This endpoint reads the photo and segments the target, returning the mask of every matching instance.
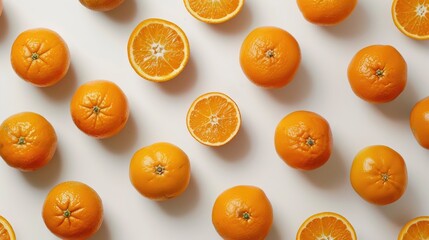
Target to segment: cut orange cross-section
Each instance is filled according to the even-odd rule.
[[[419,40],[425,40],[429,39],[429,0],[394,0],[392,6],[392,14],[393,20],[398,29],[407,36]]]
[[[1,216],[0,217],[0,240],[15,240],[15,234],[13,229],[7,220]]]
[[[241,118],[239,109],[235,102],[225,94],[216,92],[210,92],[212,93],[207,93],[197,98],[192,104],[187,115],[187,126],[189,131],[194,138],[201,143],[210,146],[220,146],[229,142],[238,132],[241,125]]]
[[[297,240],[305,240],[324,239],[347,240],[357,240],[356,234],[354,229],[347,219],[340,215],[336,213],[328,212],[323,212],[314,215],[308,218],[300,227],[296,237]]]
[[[408,222],[402,229],[399,234],[398,239],[399,240],[424,240],[429,239],[429,216],[422,216],[413,219]]]
[[[128,43],[128,58],[131,65],[136,72],[142,77],[150,81],[161,82],[167,81],[172,79],[182,72],[188,62],[190,54],[189,42],[183,30],[174,23],[161,19],[152,18],[143,21],[135,28],[130,37]]]
[[[184,0],[185,6],[189,13],[197,19],[204,22],[216,24],[217,23],[222,23],[231,19],[237,15],[241,10],[244,4],[244,0],[215,0],[217,1],[209,0]]]

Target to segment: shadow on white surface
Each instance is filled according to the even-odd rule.
[[[282,238],[281,233],[281,232],[277,226],[275,221],[274,223],[273,221],[273,224],[267,237],[266,236],[266,240],[281,240],[285,238]]]
[[[38,87],[39,91],[41,92],[47,97],[55,102],[62,101],[71,101],[72,96],[74,92],[77,87],[77,82],[76,71],[73,64],[72,62],[65,77],[56,84],[52,86],[48,87],[40,88]]]
[[[113,238],[111,236],[108,223],[107,222],[105,217],[101,226],[97,233],[92,237],[89,239],[94,240],[112,240]]]
[[[244,124],[243,124],[240,129],[236,136],[228,143],[223,146],[219,147],[211,147],[210,149],[214,152],[220,157],[225,160],[232,161],[237,161],[245,158],[249,152],[251,148],[251,142],[249,134],[247,129]]]
[[[249,31],[251,30],[247,28],[252,24],[252,17],[251,10],[247,4],[244,4],[244,5],[240,13],[235,17],[226,22],[219,24],[208,24],[211,28],[217,32],[225,34],[229,34],[233,35],[238,33],[236,32],[245,31]],[[208,25],[205,23],[201,22],[201,24],[205,24]]]
[[[0,17],[0,43],[5,38],[9,31],[7,13],[6,11],[3,11],[2,15]],[[5,8],[4,10],[6,10]]]
[[[125,0],[122,4],[115,9],[105,12],[101,13],[104,14],[109,18],[117,22],[124,23],[130,22],[131,21],[136,17],[138,8],[137,5],[136,0]]]
[[[192,52],[191,55],[187,64],[182,73],[179,74],[176,78],[166,82],[160,83],[159,84],[160,89],[167,93],[168,94],[177,95],[182,94],[186,92],[195,86],[198,76],[197,68],[196,67],[195,62],[192,57]]]
[[[110,152],[118,155],[125,154],[129,155],[130,151],[135,150],[136,145],[136,141],[138,137],[138,129],[137,124],[134,118],[132,113],[130,113],[128,120],[124,129],[116,135],[110,138],[100,140],[101,145]]]

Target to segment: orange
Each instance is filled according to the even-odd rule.
[[[161,142],[139,149],[133,156],[130,163],[129,173],[131,182],[138,192],[149,199],[160,201],[170,199],[180,195],[186,190],[190,180],[190,164],[187,154],[178,147],[169,143]]]
[[[358,0],[332,0],[326,1],[304,0],[297,0],[298,7],[306,20],[314,24],[321,25],[334,25],[338,24],[346,19],[354,10]]]
[[[3,5],[2,0],[0,0],[0,17],[2,15],[3,7]]]
[[[323,212],[311,216],[301,225],[297,233],[296,240],[310,240],[321,239],[352,240],[356,240],[357,238],[354,228],[346,218],[336,213],[330,212]]]
[[[101,226],[103,219],[103,210],[102,201],[96,191],[84,183],[73,181],[61,183],[54,187],[48,194],[45,200],[42,211],[42,216],[46,226],[50,231],[58,237],[64,240],[77,240],[86,239],[95,234]]]
[[[330,157],[333,143],[331,130],[328,122],[322,117],[314,112],[306,111],[296,111],[289,114],[282,119],[277,126],[274,139],[276,151],[286,164],[294,168],[302,170],[312,170],[321,166],[327,162]]]
[[[404,226],[401,230],[398,236],[398,240],[422,240],[429,239],[429,216],[422,216],[413,219],[408,222]]]
[[[78,88],[73,97],[70,104],[70,108],[73,121],[79,129],[88,135],[99,139],[112,137],[121,131],[125,126],[129,116],[129,110],[127,98],[121,89],[113,82],[102,80],[98,80],[85,83]]]
[[[130,37],[128,43],[128,58],[131,65],[138,75],[148,80],[156,82],[162,82],[170,80],[179,75],[184,69],[188,62],[190,54],[190,49],[188,40],[183,30],[174,23],[161,19],[152,18],[143,21],[135,28]]]
[[[0,240],[16,240],[15,234],[13,229],[9,222],[3,217],[0,214]]]
[[[241,117],[239,109],[235,102],[228,96],[222,93],[216,92],[210,92],[200,96],[193,102],[188,111],[186,121],[188,130],[194,139],[203,144],[209,146],[221,146],[232,140],[237,134],[241,125]]]
[[[394,0],[392,4],[392,17],[394,22],[396,26],[402,33],[411,38],[419,40],[429,40],[429,2],[425,1],[417,0]]]
[[[400,95],[406,86],[407,78],[407,64],[402,56],[394,47],[387,45],[372,45],[362,49],[354,56],[349,65],[348,70],[348,77],[350,85],[354,93],[363,100],[373,103],[385,103],[393,100]]]
[[[411,112],[410,117],[410,126],[413,134],[418,143],[423,147],[427,149],[429,149],[429,117],[428,119],[429,113],[429,97],[426,97],[415,104]]]
[[[254,186],[236,186],[222,192],[215,201],[212,211],[212,222],[217,232],[223,239],[230,240],[263,240],[268,234],[272,225],[273,219],[273,210],[270,202],[262,189]]]
[[[66,74],[69,68],[70,60],[69,50],[67,45],[60,35],[52,30],[41,28],[27,30],[21,33],[14,42],[11,49],[11,64],[16,73],[23,79],[38,87],[45,87],[54,85],[62,79]]]
[[[46,165],[53,157],[55,153],[57,145],[57,137],[53,126],[42,116],[36,113],[30,112],[23,112],[11,116],[5,120],[3,122],[0,126],[0,155],[9,166],[16,168],[22,171],[34,171]]]
[[[244,73],[250,81],[259,86],[267,88],[279,88],[288,84],[293,78],[300,64],[301,58],[301,54],[299,45],[295,38],[285,30],[275,27],[259,27],[250,32],[243,42],[240,51],[240,64]]]
[[[353,188],[363,199],[371,203],[379,205],[386,205],[394,202],[400,198],[406,190],[407,182],[407,171],[405,162],[401,155],[389,147],[381,145],[377,145],[364,148],[355,156],[350,173],[350,180]]]
[[[225,22],[235,17],[241,10],[244,4],[244,0],[219,0],[215,1],[211,0],[184,0],[185,7],[192,16],[201,21],[207,23],[211,23],[216,24]]]
[[[124,2],[124,0],[80,0],[80,3],[86,7],[92,10],[99,11],[108,11],[112,10],[116,8]]]

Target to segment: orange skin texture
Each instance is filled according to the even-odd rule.
[[[66,74],[69,68],[70,62],[70,56],[68,47],[64,40],[55,32],[51,30],[42,28],[28,30],[21,33],[14,42],[11,49],[11,63],[14,70],[18,76],[36,86],[41,87],[46,87],[51,86],[59,82]]]
[[[428,239],[429,237],[429,216],[421,216],[413,219],[406,223],[401,230],[398,236],[398,240],[421,240]]]
[[[23,112],[11,116],[5,120],[0,126],[0,155],[9,166],[16,168],[22,171],[34,171],[46,165],[54,156],[57,146],[57,137],[53,126],[42,116],[36,113],[28,112]]]
[[[289,114],[282,119],[277,126],[275,133],[275,147],[278,154],[283,160],[285,163],[294,168],[302,170],[313,170],[325,164],[329,159],[331,154],[333,143],[332,135],[329,124],[324,118],[314,112],[304,111],[297,111]]]
[[[253,186],[236,186],[226,190],[217,197],[212,210],[212,222],[216,230],[221,237],[226,240],[263,240],[268,234],[272,225],[273,219],[273,210],[269,200],[261,188]],[[247,214],[248,219],[245,218],[245,214]]]
[[[80,0],[80,3],[89,9],[97,11],[109,11],[114,9],[121,5],[124,1],[125,0]]]
[[[47,196],[43,205],[42,216],[46,226],[50,231],[58,237],[64,240],[77,240],[86,239],[95,234],[100,227],[103,221],[103,210],[102,201],[98,194],[90,187],[84,183],[73,181],[60,183],[52,189]],[[65,215],[68,210],[69,215],[67,218]]]
[[[354,56],[349,65],[348,70],[348,77],[350,85],[353,91],[357,96],[366,101],[372,103],[384,103],[392,101],[401,94],[405,87],[407,82],[407,64],[402,56],[394,47],[387,45],[372,45],[362,49]]]
[[[176,146],[169,143],[161,142],[139,149],[134,155],[131,160],[129,170],[130,181],[139,193],[152,200],[161,201],[176,197],[182,194],[186,189],[190,180],[190,163],[187,154]]]
[[[297,0],[298,7],[306,20],[314,24],[321,25],[334,25],[338,24],[346,19],[353,11],[357,3],[357,0]]]
[[[429,149],[429,97],[427,97],[416,103],[411,112],[410,117],[410,127],[415,138],[419,144],[423,147],[427,149]]]
[[[350,180],[353,188],[364,200],[377,205],[386,205],[394,202],[400,198],[406,190],[407,184],[407,170],[404,160],[401,155],[389,147],[381,145],[377,145],[364,148],[357,154],[353,161],[350,173]]]
[[[242,44],[240,52],[240,64],[243,71],[247,78],[255,84],[261,87],[270,88],[280,88],[291,82],[301,62],[301,54],[299,44],[293,36],[284,30],[276,27],[261,27],[255,29],[247,36]]]
[[[103,80],[97,80],[88,82],[80,86],[75,93],[71,101],[70,106],[71,115],[74,122],[79,129],[88,135],[99,139],[108,138],[113,136],[120,132],[125,126],[129,116],[129,110],[127,98],[121,89],[117,85],[112,82]]]

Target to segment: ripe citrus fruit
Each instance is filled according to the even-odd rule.
[[[46,165],[51,160],[55,153],[57,145],[57,137],[53,126],[42,116],[36,113],[30,112],[23,112],[11,116],[5,120],[0,126],[0,155],[9,166],[16,168],[22,171],[34,171]]]
[[[429,117],[428,119],[429,113],[429,97],[426,97],[415,104],[411,112],[410,117],[410,126],[413,134],[418,143],[423,147],[427,149],[429,149]]]
[[[419,40],[425,40],[429,39],[429,2],[425,1],[417,0],[394,0],[392,6],[392,17],[394,22],[396,26],[402,33],[411,38]]]
[[[65,240],[74,240],[87,239],[98,231],[103,221],[103,210],[102,201],[97,193],[92,188],[81,182],[70,181],[61,183],[54,187],[48,194],[45,200],[42,211],[42,216],[46,226],[50,231],[58,237]]]
[[[321,166],[327,162],[330,157],[333,143],[331,130],[328,122],[322,117],[314,112],[304,111],[296,111],[289,114],[282,119],[277,126],[274,139],[276,151],[281,158],[291,167],[303,170],[312,170]]]
[[[221,146],[232,140],[237,134],[241,125],[241,117],[239,109],[235,102],[225,94],[217,92],[210,92],[200,96],[193,102],[188,111],[187,116],[187,127],[192,136],[200,143],[210,146]]]
[[[336,213],[330,212],[323,212],[314,215],[308,218],[300,227],[297,233],[296,240],[302,240],[329,239],[346,240],[356,240],[357,238],[354,228],[346,218]]]
[[[92,10],[99,11],[109,11],[114,9],[120,5],[125,1],[123,0],[80,0],[80,3],[86,7]]]
[[[181,28],[175,24],[165,20],[152,18],[143,21],[135,28],[130,37],[128,43],[128,58],[131,65],[138,75],[150,81],[161,82],[167,81],[172,79],[181,73],[184,69],[190,57],[190,49],[187,37]]]
[[[160,201],[176,197],[183,193],[186,189],[190,180],[190,163],[187,155],[178,147],[169,143],[161,142],[139,149],[133,156],[130,163],[129,173],[131,182],[138,192],[150,199]]]
[[[303,0],[297,0],[298,7],[306,20],[314,24],[321,25],[335,25],[341,22],[347,18],[352,12],[357,4],[357,0],[333,0],[325,1]]]
[[[17,37],[12,46],[11,51],[11,63],[14,70],[20,77],[36,86],[43,87],[52,86],[61,80],[66,74],[69,68],[70,62],[69,50],[67,45],[63,39],[55,32],[48,29],[39,28],[37,29],[31,29],[23,32]]]
[[[250,32],[242,44],[240,52],[240,65],[247,78],[255,84],[262,87],[271,88],[279,88],[284,86],[292,80],[300,64],[301,58],[300,48],[295,38],[285,30],[275,27],[259,27]]]
[[[387,45],[372,45],[362,49],[354,56],[349,65],[348,70],[348,77],[351,88],[357,96],[366,101],[373,103],[383,103],[391,101],[398,97],[405,88],[407,80],[407,64],[402,56],[394,47]]]
[[[192,16],[201,21],[207,23],[211,23],[216,24],[225,22],[235,17],[241,10],[244,4],[244,0],[219,0],[215,1],[209,0],[184,0],[185,7]]]
[[[413,219],[408,222],[404,226],[401,230],[398,236],[398,240],[424,240],[429,239],[429,216],[422,216]]]
[[[0,214],[0,240],[16,240],[15,234],[13,229],[9,222],[3,217]]]
[[[353,188],[363,199],[371,203],[379,205],[386,205],[394,202],[400,198],[406,190],[407,184],[407,171],[405,162],[401,155],[389,147],[380,145],[365,147],[355,156],[350,173],[350,180]]]
[[[73,121],[79,129],[88,135],[99,139],[111,137],[120,132],[125,126],[129,116],[129,111],[127,98],[121,89],[117,85],[112,82],[103,80],[97,80],[88,82],[80,86],[75,93],[71,101],[70,108]]]
[[[273,210],[270,202],[262,189],[254,186],[236,186],[226,190],[217,197],[212,210],[212,222],[217,232],[223,239],[234,240],[263,240],[268,234],[272,225],[273,219]]]

